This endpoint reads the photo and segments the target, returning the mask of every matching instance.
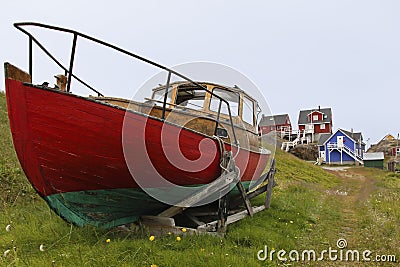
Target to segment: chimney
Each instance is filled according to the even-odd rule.
[[[318,106],[318,111],[320,111],[320,106]]]

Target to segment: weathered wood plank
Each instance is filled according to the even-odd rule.
[[[239,182],[238,184],[237,182],[237,187],[241,195],[243,201],[245,205],[247,211],[249,215],[249,216],[253,216],[253,211],[249,198],[248,198],[244,188],[241,182]]]
[[[198,225],[198,226],[202,225],[206,224],[205,223],[201,221],[195,216],[189,213],[185,213],[185,214],[187,217],[189,219],[194,223]]]
[[[5,78],[8,79],[16,80],[22,82],[26,82],[31,83],[31,76],[26,72],[16,67],[9,63],[4,63]]]
[[[237,172],[231,172],[229,173],[225,173],[217,179],[212,182],[202,190],[172,207],[158,214],[158,216],[169,217],[175,216],[180,213],[188,207],[192,206],[213,193],[217,192],[221,188],[225,187],[233,182],[237,182],[236,180],[240,178]]]
[[[141,216],[140,222],[145,225],[152,226],[175,226],[175,222],[173,218],[157,216]]]
[[[238,221],[248,216],[249,216],[248,213],[247,209],[237,213],[233,215],[228,216],[226,221],[226,225],[228,225]],[[216,231],[217,223],[218,225],[218,220],[216,220],[209,223],[202,225],[197,228],[199,230],[212,231]],[[253,214],[257,213],[265,209],[265,206],[263,205],[261,206],[253,207]]]
[[[273,159],[271,166],[271,168],[268,174],[268,181],[266,194],[266,198],[265,205],[266,209],[269,209],[272,196],[272,192],[273,188],[275,185],[274,177],[275,173],[275,159]]]

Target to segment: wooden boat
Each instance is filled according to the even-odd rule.
[[[257,101],[240,89],[206,82],[195,82],[174,71],[114,46],[75,31],[36,23],[18,23],[14,25],[29,36],[30,48],[34,42],[58,64],[65,74],[58,77],[58,86],[39,85],[32,82],[32,57],[30,52],[29,73],[5,62],[5,78],[8,112],[13,139],[18,158],[27,177],[37,192],[60,217],[79,226],[88,225],[107,228],[137,221],[142,215],[156,215],[190,197],[190,189],[185,197],[180,190],[174,191],[175,187],[194,188],[212,183],[219,179],[226,170],[221,164],[227,151],[236,165],[233,169],[246,190],[263,182],[267,178],[263,173],[270,158],[270,152],[259,147],[256,113]],[[169,77],[172,73],[181,77],[183,81],[171,83],[169,78],[165,84],[153,89],[152,96],[142,103],[114,97],[106,97],[74,75],[72,71],[76,41],[77,37],[92,40],[167,71]],[[25,30],[23,26],[35,26],[74,34],[73,50],[69,69],[63,66],[29,33]],[[99,95],[84,97],[73,94],[70,87],[72,78],[82,82]],[[148,189],[159,189],[171,199],[177,199],[176,203],[161,200],[150,193]],[[190,164],[183,167],[176,164],[183,155]],[[233,188],[230,194],[235,194],[235,189],[231,185],[228,191]],[[206,162],[207,166],[197,166]]]

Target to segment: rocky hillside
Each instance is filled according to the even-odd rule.
[[[371,146],[368,150],[367,152],[384,152],[385,156],[392,156],[392,148],[398,146],[396,145],[400,145],[400,142],[396,139],[392,139],[394,140],[383,140],[376,144]]]
[[[299,158],[308,161],[316,161],[316,160],[318,157],[318,147],[316,144],[312,144],[304,145],[306,144],[301,144],[289,150],[289,152]]]

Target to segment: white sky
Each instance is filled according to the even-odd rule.
[[[0,10],[0,36],[1,40],[0,63],[7,61],[27,70],[27,38],[12,26],[13,22],[34,21],[74,29],[109,42],[170,67],[184,63],[198,61],[214,62],[234,68],[250,78],[264,94],[274,114],[289,113],[292,123],[296,125],[299,110],[320,107],[331,107],[333,111],[334,127],[363,132],[364,139],[374,143],[390,132],[395,136],[400,130],[398,111],[400,96],[400,1],[370,0],[301,1],[297,0],[289,1],[175,1],[79,1],[75,0],[63,1],[3,1]],[[78,42],[76,68],[82,78],[109,95],[129,97],[135,93],[135,89],[158,71],[150,68],[139,70],[137,66],[126,68],[127,61],[123,57],[113,58],[109,50],[88,48],[87,44]],[[65,35],[41,33],[43,40],[67,65],[71,42]],[[44,58],[35,50],[34,82],[53,81],[52,77],[58,70],[44,64],[39,68]],[[117,82],[120,77],[128,77],[132,82],[127,86],[109,86]]]

